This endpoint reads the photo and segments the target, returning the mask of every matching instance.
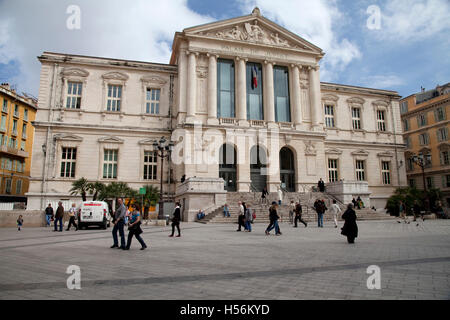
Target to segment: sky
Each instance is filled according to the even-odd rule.
[[[190,27],[206,23],[250,14],[255,6],[259,7],[262,15],[321,48],[326,53],[321,62],[321,81],[397,91],[402,97],[419,92],[421,87],[431,89],[450,81],[450,0],[251,0],[75,0],[0,0],[0,82],[8,82],[19,92],[24,92],[37,96],[39,88],[40,64],[37,57],[46,51],[162,63],[169,63],[174,32]],[[73,6],[79,9],[73,11]]]

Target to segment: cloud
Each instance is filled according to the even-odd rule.
[[[326,54],[321,63],[321,80],[332,81],[338,72],[343,71],[349,63],[356,59],[361,58],[362,54],[357,44],[346,38],[341,38],[339,34],[339,26],[345,25],[346,18],[345,14],[338,10],[337,1],[314,0],[316,1],[304,0],[239,0],[244,11],[247,15],[252,10],[254,6],[258,6],[264,16],[276,22],[322,49]]]
[[[390,75],[375,75],[366,77],[362,79],[363,86],[364,85],[373,88],[388,89],[392,90],[391,89],[392,87],[405,85],[405,80],[396,75]]]
[[[134,60],[169,63],[171,51],[171,44],[176,31],[181,31],[185,28],[213,21],[211,17],[198,14],[187,7],[187,0],[133,0],[132,3],[121,0],[57,0],[16,0],[14,1],[0,1],[0,63],[5,64],[19,63],[20,67],[19,73],[16,77],[10,78],[10,82],[17,84],[19,91],[24,90],[36,95],[39,88],[40,64],[36,57],[41,55],[43,51],[49,51]],[[69,30],[66,26],[66,22],[70,15],[66,13],[67,7],[73,4],[78,5],[81,10],[81,30]]]
[[[381,8],[381,30],[377,33],[380,39],[385,39],[397,41],[420,41],[436,34],[450,29],[450,1],[446,0],[392,0],[387,2]]]

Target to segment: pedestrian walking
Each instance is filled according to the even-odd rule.
[[[302,207],[300,202],[297,202],[295,208],[295,216],[294,220],[295,222],[294,227],[297,228],[298,226],[298,221],[299,221],[305,225],[305,227],[307,227],[307,223],[302,219]]]
[[[251,205],[247,205],[246,207],[245,216],[245,227],[248,232],[251,232],[252,230],[251,224],[252,222],[253,217],[252,212],[250,206]]]
[[[281,231],[279,227],[278,221],[279,217],[277,211],[278,204],[275,202],[276,201],[272,202],[272,205],[269,210],[269,215],[270,223],[266,230],[265,231],[266,235],[269,235],[271,230],[273,230],[275,227],[275,233],[278,237],[278,235],[282,235]]]
[[[405,204],[401,201],[399,203],[399,220],[396,222],[401,223],[401,220],[402,220],[407,224],[411,223],[407,220],[406,208]]]
[[[357,219],[356,213],[353,209],[353,204],[349,204],[347,208],[347,209],[342,216],[342,219],[345,221],[344,225],[341,230],[341,234],[347,237],[348,243],[354,243],[355,239],[358,235],[358,228],[356,223],[356,219]]]
[[[58,202],[58,207],[56,211],[54,223],[54,232],[58,231],[57,229],[58,221],[59,223],[59,232],[62,232],[63,230],[63,223],[64,209],[61,201]]]
[[[333,216],[334,221],[335,225],[335,229],[336,228],[338,227],[337,218],[339,213],[341,213],[341,210],[339,206],[337,205],[337,201],[335,200],[333,200],[333,203],[330,208],[330,212]]]
[[[296,207],[296,205],[292,199],[289,205],[289,223],[292,224],[293,224],[294,220],[294,214]]]
[[[52,207],[50,203],[49,203],[47,208],[45,210],[46,223],[46,227],[51,226],[51,221],[53,220],[54,216],[54,212]]]
[[[267,204],[267,200],[266,196],[270,195],[269,194],[269,192],[268,192],[266,187],[264,187],[262,192],[261,199],[261,204]]]
[[[321,177],[320,180],[318,182],[318,188],[321,193],[323,193],[325,190],[325,184],[323,180],[322,179]]]
[[[235,231],[242,231],[241,228],[243,226],[245,231],[245,226],[244,221],[245,217],[245,207],[243,203],[242,202],[238,202],[239,207],[238,220],[238,229]]]
[[[22,214],[21,216],[20,214],[17,220],[18,231],[21,231],[21,227],[23,226],[23,222],[24,222]]]
[[[66,231],[69,231],[73,223],[76,232],[78,229],[78,227],[75,221],[77,211],[75,203],[72,203],[72,207],[69,210],[69,223],[67,228]]]
[[[230,217],[230,215],[229,208],[227,204],[224,205],[223,213],[224,217]]]
[[[141,249],[139,250],[145,250],[147,247],[144,241],[140,236],[143,232],[140,226],[141,226],[141,222],[140,207],[137,203],[132,205],[133,210],[129,221],[128,236],[127,242],[125,250],[129,250],[134,235],[141,245]]]
[[[413,221],[416,222],[417,218],[420,216],[421,208],[417,200],[415,200],[413,206],[413,211],[414,217]]]
[[[123,202],[123,198],[118,198],[118,207],[115,212],[113,222],[114,226],[112,231],[113,239],[114,242],[111,248],[126,249],[124,230],[125,221],[125,217],[127,210]],[[121,239],[121,244],[119,248],[118,241],[117,233],[118,231]]]
[[[177,237],[181,237],[180,226],[181,216],[180,203],[178,202],[177,201],[176,206],[173,214],[172,221],[172,232],[170,236],[169,234],[169,237],[173,237],[174,236],[175,228],[177,228],[178,233]]]
[[[327,208],[323,199],[317,199],[314,204],[314,207],[318,216],[318,226],[319,228],[323,228],[323,216]]]

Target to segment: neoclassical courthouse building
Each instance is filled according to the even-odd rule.
[[[43,209],[48,201],[76,199],[68,193],[72,182],[82,177],[92,181],[123,181],[136,188],[149,184],[160,185],[161,158],[156,155],[153,143],[163,138],[174,143],[170,161],[165,157],[162,173],[163,190],[167,197],[181,201],[185,209],[183,219],[192,221],[199,208],[210,211],[223,205],[228,192],[257,192],[266,186],[271,193],[281,187],[287,192],[302,192],[310,190],[323,177],[329,192],[346,201],[352,196],[361,195],[370,205],[381,209],[396,187],[406,185],[405,162],[398,92],[320,82],[319,63],[325,53],[316,46],[262,16],[256,7],[250,15],[189,28],[175,34],[170,64],[162,64],[45,52],[38,58],[42,65],[32,167],[32,179],[28,195],[28,210]],[[184,174],[187,181],[179,182]]]

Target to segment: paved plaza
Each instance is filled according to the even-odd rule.
[[[135,239],[129,251],[108,248],[112,245],[111,229],[105,230],[94,229],[59,233],[47,228],[24,229],[20,233],[15,229],[0,229],[0,299],[181,299],[227,299],[236,300],[263,299],[450,299],[450,220],[431,220],[415,224],[399,224],[395,221],[359,221],[360,235],[352,246],[329,221],[320,229],[311,222],[306,229],[302,226],[296,229],[287,223],[281,224],[282,236],[264,235],[265,224],[253,224],[253,232],[236,232],[236,225],[228,224],[207,225],[195,223],[182,223],[182,238],[169,238],[170,227],[144,227],[143,237],[149,248],[140,252],[138,243]],[[68,276],[65,271],[69,265],[79,265],[81,273],[81,290],[69,290],[66,283]],[[368,289],[367,280],[371,275],[366,272],[370,265],[377,265],[381,272],[381,289]]]

